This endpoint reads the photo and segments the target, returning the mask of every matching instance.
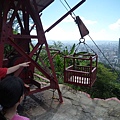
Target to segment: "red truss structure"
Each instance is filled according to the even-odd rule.
[[[47,6],[51,4],[54,0],[1,0],[0,3],[0,50],[0,67],[9,67],[26,61],[30,61],[31,63],[29,67],[27,68],[22,68],[15,72],[14,75],[22,78],[28,90],[27,95],[29,95],[38,92],[50,89],[56,89],[58,92],[60,102],[63,102],[62,96],[59,87],[58,82],[55,71],[53,61],[54,56],[51,55],[51,50],[49,49],[47,41],[45,36],[45,32],[47,32],[60,22],[74,10],[82,4],[85,0],[81,1],[77,6],[72,9],[54,24],[48,30],[44,32],[40,16],[42,14],[40,14]],[[48,63],[46,64],[43,57],[42,56],[43,50],[46,55],[47,55],[47,59]],[[32,44],[32,40],[36,40],[38,44],[34,45]],[[36,30],[36,35],[31,34],[32,30]],[[47,85],[43,85],[43,81],[47,81],[48,83]],[[10,45],[7,48],[8,50],[6,51],[6,45]],[[36,79],[37,76],[40,80],[38,82]],[[15,28],[18,28],[17,33],[16,32]],[[34,90],[30,88],[33,86]]]

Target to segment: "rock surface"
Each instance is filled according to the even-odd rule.
[[[105,99],[99,99],[97,98],[91,99],[89,95],[83,92],[79,91],[75,91],[71,89],[70,89],[64,85],[60,85],[60,88],[62,93],[63,99],[63,103],[59,103],[58,98],[58,94],[56,90],[53,95],[53,90],[48,90],[31,95],[26,97],[25,101],[24,101],[19,109],[19,113],[22,115],[29,117],[32,120],[120,120],[120,101],[116,98],[112,98],[104,100]]]

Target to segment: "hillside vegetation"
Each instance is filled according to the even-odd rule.
[[[97,79],[92,87],[92,88],[85,87],[74,85],[64,83],[64,56],[67,55],[72,55],[75,50],[75,44],[69,47],[64,45],[63,43],[59,42],[55,42],[51,45],[49,45],[49,48],[55,49],[60,51],[60,53],[56,55],[53,59],[54,64],[55,68],[55,70],[58,80],[60,84],[65,84],[75,89],[76,90],[78,90],[86,92],[91,95],[92,98],[102,98],[104,99],[114,97],[118,97],[116,98],[120,99],[120,79],[119,75],[120,73],[118,70],[117,72],[111,69],[108,65],[104,65],[103,63],[98,63],[97,72]],[[41,58],[45,58],[43,60],[48,68],[49,66],[48,61],[48,57],[44,48],[41,52]],[[5,56],[11,51],[12,47],[7,45],[6,47],[5,45]],[[52,55],[54,55],[56,51],[52,51],[51,54]],[[69,63],[71,61],[68,61],[68,65]]]
[[[92,87],[93,88],[84,87],[68,84],[66,85],[68,85],[73,88],[77,90],[83,91],[86,92],[91,95],[92,98],[100,98],[104,99],[114,97],[118,97],[116,98],[120,99],[120,79],[118,74],[119,72],[118,70],[117,72],[113,70],[107,65],[102,64],[104,63],[98,63],[97,74],[97,79],[96,81]],[[59,83],[65,84],[63,80],[64,80],[64,76],[63,72],[64,68],[64,55],[67,55],[72,54],[72,53],[75,49],[75,44],[69,48],[60,42],[53,42],[55,43],[51,46],[49,47],[54,48],[60,50],[60,54],[57,55],[54,59],[54,63],[57,76],[57,77],[59,81]]]

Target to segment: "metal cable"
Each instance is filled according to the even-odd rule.
[[[65,0],[64,0],[67,5],[69,8],[70,10],[71,8],[67,1]],[[75,13],[73,12],[72,12],[75,17],[76,17]]]
[[[111,67],[117,74],[119,77],[119,74],[115,69],[107,58],[98,46],[95,42],[90,35],[88,35],[92,41],[98,49],[102,54],[107,61]]]
[[[73,13],[72,11],[70,14],[73,19],[75,20],[76,15],[75,15],[74,11]],[[60,0],[60,1],[67,11],[70,11],[68,9],[62,1],[63,0]],[[71,8],[67,2],[68,1],[64,0],[67,5],[71,11]],[[73,18],[72,13],[74,14],[74,16]]]

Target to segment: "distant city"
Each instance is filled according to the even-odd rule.
[[[102,63],[107,64],[113,67],[118,70],[120,70],[119,66],[120,68],[120,40],[116,41],[112,40],[114,41],[108,41],[104,40],[106,41],[94,41],[95,43],[94,45],[93,41],[88,41],[84,42],[88,45],[85,47],[85,45],[81,44],[79,46],[81,50],[85,50],[88,46],[88,48],[90,51],[89,46],[96,54],[97,52],[98,57],[98,61]],[[70,47],[75,43],[76,46],[79,42],[79,41],[74,40],[72,41],[59,41],[62,43],[66,46]],[[58,41],[54,41],[48,40],[48,44],[52,45],[54,43],[52,42],[56,42]]]

